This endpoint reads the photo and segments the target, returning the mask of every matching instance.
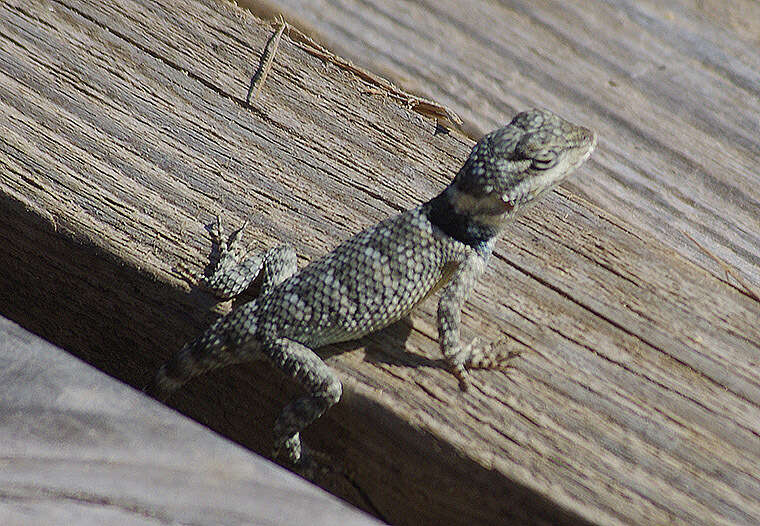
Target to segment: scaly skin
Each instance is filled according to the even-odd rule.
[[[505,369],[514,353],[495,354],[490,346],[462,345],[460,338],[461,308],[485,268],[499,232],[517,214],[564,180],[589,157],[597,144],[594,131],[570,123],[546,110],[532,110],[518,114],[509,124],[481,138],[451,184],[440,195],[415,208],[388,219],[348,239],[331,252],[298,272],[295,251],[286,245],[246,259],[239,245],[240,230],[224,241],[219,221],[213,234],[220,248],[220,259],[203,284],[224,299],[241,294],[262,271],[265,275],[260,296],[216,321],[201,337],[190,343],[161,368],[147,391],[163,400],[193,376],[227,365],[263,359],[297,380],[308,393],[287,406],[275,424],[275,457],[282,448],[293,464],[303,461],[300,432],[340,399],[343,387],[335,374],[312,350],[325,345],[359,338],[399,320],[431,294],[442,289],[437,311],[441,351],[463,390],[469,386],[469,368]]]

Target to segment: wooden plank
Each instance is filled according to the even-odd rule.
[[[0,316],[0,455],[0,522],[5,525],[22,524],[68,524],[89,525],[112,524],[281,524],[342,524],[371,525],[380,523],[287,471],[243,449],[109,377]]]
[[[598,177],[578,178],[567,186],[735,286],[743,288],[682,232],[688,233],[756,287],[760,287],[760,160],[760,4],[751,0],[732,2],[730,8],[720,2],[614,0],[602,3],[587,0],[530,2],[363,0],[318,1],[282,0],[263,10],[260,2],[238,0],[239,4],[263,15],[279,12],[330,47],[364,67],[382,73],[402,87],[438,101],[462,115],[473,138],[509,120],[516,111],[537,105],[564,111],[595,127],[600,134],[599,149],[590,162]]]
[[[283,38],[264,89],[252,108],[243,102],[261,52],[274,29],[228,4],[126,1],[115,5],[85,0],[27,3],[19,1],[0,4],[0,38],[0,235],[0,303],[3,313],[129,384],[142,386],[157,366],[209,320],[210,297],[186,288],[173,269],[180,262],[200,269],[210,247],[204,227],[220,211],[232,226],[250,218],[246,236],[256,248],[291,241],[305,262],[362,227],[432,196],[450,180],[472,143],[456,134],[434,134],[435,126],[390,98],[375,97],[363,81]],[[487,341],[506,336],[510,345],[525,351],[511,374],[477,372],[473,392],[463,395],[439,359],[432,301],[410,320],[363,341],[325,352],[345,383],[344,400],[304,435],[309,444],[331,456],[336,470],[319,483],[393,524],[627,523],[753,524],[760,518],[760,476],[750,468],[760,461],[759,303],[627,223],[563,189],[510,228],[464,314],[467,331]],[[213,374],[190,385],[171,402],[190,416],[254,450],[269,452],[272,421],[295,388],[262,365]],[[570,99],[549,106],[577,122],[588,123]],[[575,179],[599,181],[606,172],[594,163]]]

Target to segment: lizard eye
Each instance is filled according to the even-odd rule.
[[[552,150],[546,150],[537,153],[533,156],[532,161],[532,167],[539,170],[545,170],[551,168],[556,164],[557,160],[557,153]]]

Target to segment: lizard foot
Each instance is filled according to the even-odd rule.
[[[506,337],[494,342],[484,344],[476,337],[465,347],[461,351],[458,360],[452,366],[452,372],[459,382],[461,390],[467,391],[471,384],[468,371],[474,369],[486,369],[506,371],[514,367],[512,360],[520,355],[520,351],[501,351],[495,352],[495,349],[507,342]]]

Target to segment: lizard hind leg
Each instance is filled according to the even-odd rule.
[[[339,401],[342,394],[342,384],[332,369],[317,355],[309,348],[292,340],[281,338],[273,343],[262,345],[262,352],[275,367],[294,379],[307,391],[307,395],[297,399],[286,406],[274,425],[274,446],[273,457],[277,457],[282,450],[289,461],[296,466],[305,462],[300,436],[302,430],[317,419],[328,409]]]
[[[216,221],[209,230],[219,256],[202,279],[203,286],[219,298],[228,299],[238,296],[250,286],[259,274],[263,272],[263,277],[261,293],[265,293],[297,272],[297,258],[294,249],[288,245],[282,245],[261,253],[249,254],[249,248],[243,244],[241,239],[245,224],[225,238],[221,220],[218,215]]]

